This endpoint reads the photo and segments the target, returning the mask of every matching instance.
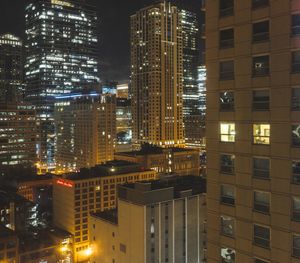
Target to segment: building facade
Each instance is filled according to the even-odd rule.
[[[184,146],[183,113],[183,57],[182,25],[179,10],[174,6],[169,3],[164,2],[147,7],[138,11],[131,18],[131,77],[133,132],[133,144],[138,146],[144,143],[159,145],[163,147]]]
[[[142,180],[151,180],[156,179],[156,172],[143,169],[140,165],[126,162],[116,161],[112,161],[88,170],[84,168],[80,173],[72,174],[67,174],[62,177],[55,177],[53,184],[53,204],[54,224],[58,227],[74,235],[74,259],[76,263],[82,260],[87,260],[89,257],[90,245],[89,247],[88,219],[90,213],[99,212],[116,207],[117,195],[116,189],[117,185]]]
[[[136,151],[117,153],[115,155],[115,159],[120,160],[128,161],[138,163],[147,169],[151,169],[156,171],[157,173],[162,174],[174,173],[180,175],[199,175],[200,165],[200,154],[199,150],[195,149],[171,148],[166,149],[157,147],[153,147],[147,148],[143,146],[140,151]]]
[[[22,49],[23,45],[21,39],[11,34],[5,34],[0,36],[0,104],[9,101],[14,101],[18,97],[19,100],[24,92],[23,79],[23,51]]]
[[[25,11],[26,47],[25,74],[25,78],[27,86],[26,97],[32,104],[36,106],[38,119],[39,137],[38,150],[40,163],[46,168],[54,168],[54,123],[53,116],[55,97],[61,95],[70,93],[75,90],[92,89],[99,84],[98,69],[98,58],[96,50],[98,42],[96,31],[97,19],[95,8],[89,5],[84,1],[77,1],[40,0],[36,1],[28,1]]]
[[[208,243],[207,262],[250,263],[292,263],[300,262],[300,179],[300,147],[300,118],[299,111],[300,94],[299,90],[300,78],[300,59],[299,44],[300,10],[299,1],[273,0],[247,0],[243,1],[211,0],[206,2],[206,51],[207,81],[207,113],[206,117],[207,133],[207,176],[208,180],[207,203],[208,214],[207,223]]]
[[[36,151],[37,132],[36,129],[36,113],[34,107],[25,103],[10,102],[6,103],[0,104],[0,132],[1,136],[0,141],[0,175],[6,175],[9,173],[14,173],[19,169],[21,170],[25,168],[33,169],[37,160]]]
[[[118,211],[113,210],[100,213],[92,214],[90,218],[90,232],[91,248],[93,251],[91,258],[92,262],[101,263],[119,262],[128,263],[149,263],[160,262],[165,263],[170,262],[179,263],[204,262],[204,246],[205,240],[204,231],[206,214],[205,201],[205,195],[201,178],[197,177],[181,177],[178,179],[168,179],[164,181],[141,182],[122,186],[119,187],[118,202]]]
[[[114,159],[114,153],[116,141],[116,99],[115,95],[105,94],[107,95],[101,95],[95,92],[86,94],[82,93],[71,93],[73,94],[58,97],[56,102],[54,115],[56,132],[56,148],[55,153],[56,169],[58,173],[70,171],[75,171],[84,168],[92,167],[98,164],[106,162]]]

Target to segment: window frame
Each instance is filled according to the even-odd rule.
[[[233,175],[235,174],[235,155],[233,154],[225,153],[221,153],[220,156],[220,173],[224,174]],[[229,156],[231,159],[232,162],[233,160],[233,164],[234,165],[230,166],[223,165],[222,158],[223,157],[225,156]],[[227,168],[232,168],[228,170],[227,169]],[[224,168],[226,169],[223,169]]]
[[[300,111],[300,87],[292,87],[291,92],[291,110],[294,111]],[[299,90],[299,97],[298,99],[295,95],[294,97],[294,92],[295,90]]]
[[[230,90],[226,91],[220,91],[219,94],[219,110],[223,112],[224,111],[234,111],[235,105],[235,95],[234,91]],[[225,93],[231,94],[232,92],[233,96],[233,101],[231,102],[230,100],[227,104],[227,102],[222,103],[222,98],[225,98]],[[229,99],[231,99],[230,97]]]
[[[235,63],[233,59],[229,60],[224,60],[219,62],[219,80],[222,81],[230,80],[234,80],[235,68]],[[232,65],[233,66],[231,71],[228,70],[222,71],[222,65],[226,64],[224,63],[231,63]]]
[[[224,49],[233,48],[234,46],[234,28],[223,28],[225,29],[220,29],[219,32],[219,49]],[[225,38],[225,39],[222,38],[222,34],[224,34],[230,31],[232,31],[232,38],[227,38],[229,39]]]
[[[271,245],[271,228],[267,226],[259,224],[255,224],[254,222],[253,227],[253,244],[256,246],[262,247],[263,248],[270,249]],[[264,228],[264,229],[268,229],[269,233],[268,231],[269,239],[265,239],[264,237],[255,236],[255,227]],[[257,240],[262,240],[260,241],[266,242],[267,245],[265,245],[262,243],[258,243]]]
[[[296,233],[292,235],[292,256],[296,258],[300,258],[300,244],[299,246],[299,247],[295,247],[295,238],[296,238],[300,239],[300,234],[296,234]],[[297,251],[297,253],[295,253],[295,248]],[[300,243],[300,241],[298,242]]]
[[[253,156],[252,161],[252,174],[253,178],[258,179],[263,179],[268,180],[270,179],[271,161],[269,157],[257,156]],[[268,160],[268,170],[263,169],[255,167],[255,159],[260,160]]]
[[[300,123],[293,123],[291,127],[291,146],[295,148],[299,148],[300,146]],[[297,129],[297,133],[299,128],[299,139],[296,139],[299,142],[295,143],[295,139],[294,140],[295,135],[293,126],[297,126],[296,131]]]
[[[236,137],[236,126],[234,122],[220,122],[219,128],[220,136],[220,142],[225,143],[235,143]],[[222,125],[228,125],[227,130],[228,130],[227,133],[222,133]],[[230,132],[232,132],[232,126],[234,129],[234,134]],[[222,139],[227,137],[229,139],[225,140],[224,139]]]
[[[294,74],[300,73],[300,50],[293,50],[291,53],[291,73]],[[295,54],[298,54],[299,58],[299,61],[294,59],[298,56],[295,56]]]
[[[291,14],[291,30],[290,28],[291,32],[291,36],[294,37],[300,36],[300,22],[299,25],[294,25],[293,20],[294,16],[299,16],[299,21],[300,19],[300,13],[295,13]],[[299,29],[299,33],[297,32]]]
[[[222,204],[231,206],[235,206],[236,191],[234,186],[227,184],[221,184],[220,189],[220,203]],[[224,195],[223,192],[223,188],[225,187],[231,187],[233,191],[233,197],[228,195]]]
[[[224,1],[225,1],[225,2],[229,0],[220,0],[218,1],[219,3],[219,18],[230,16],[232,16],[234,13],[234,9],[235,5],[234,4],[234,0],[232,0],[232,6],[226,7],[228,8],[222,8],[221,10],[221,2]]]
[[[253,0],[251,1],[252,9],[264,8],[269,6],[270,5],[270,1],[268,0]],[[257,2],[257,4],[254,3]]]
[[[256,145],[270,145],[271,143],[271,124],[269,123],[253,123],[252,127],[253,139],[253,144]],[[260,128],[259,134],[260,133],[262,132],[260,127],[264,125],[269,126],[269,129],[268,129],[264,130],[264,133],[266,133],[266,130],[268,130],[268,134],[270,135],[259,135],[261,134],[256,135],[255,132],[255,126],[259,126]],[[268,143],[264,143],[263,140],[258,140],[260,138],[267,138]],[[254,138],[257,138],[257,141],[256,139]]]
[[[271,201],[271,193],[269,192],[257,190],[254,190],[253,193],[253,209],[254,211],[259,213],[268,214],[270,213]],[[267,194],[268,196],[268,204],[266,204],[262,202],[256,200],[256,193]]]
[[[220,233],[225,236],[233,238],[235,236],[235,232],[236,226],[235,227],[236,221],[235,223],[235,218],[234,218],[230,216],[225,215],[221,215],[220,218]],[[232,233],[229,233],[229,230],[228,232],[224,231],[224,226],[223,222],[224,222],[223,218],[228,218],[233,221],[232,226]]]
[[[292,202],[291,206],[292,210],[291,208],[292,214],[292,221],[299,222],[300,222],[300,197],[298,196],[292,196]],[[297,209],[295,209],[295,199],[299,199],[296,201],[299,202],[299,208]]]
[[[270,90],[268,89],[254,89],[256,90],[252,90],[252,110],[255,111],[269,111],[270,109]],[[255,96],[255,93],[259,93],[260,92],[268,92],[268,100],[257,100],[257,98],[266,98],[263,96]],[[255,99],[256,97],[256,101]]]
[[[252,43],[257,43],[268,42],[270,39],[270,20],[266,19],[268,20],[264,20],[253,22],[252,25]],[[255,29],[254,27],[259,25],[260,24],[268,22],[268,31],[266,32],[261,32],[255,33],[254,30]]]
[[[252,76],[253,78],[260,77],[265,77],[270,75],[270,55],[268,54],[260,54],[262,55],[257,55],[252,57]],[[259,58],[268,58],[267,63],[267,67],[261,67],[260,69],[256,69],[256,65],[257,63],[261,63],[263,62],[255,61]]]
[[[291,169],[292,177],[291,176],[292,180],[291,178],[293,184],[300,184],[300,160],[292,160],[292,165]],[[295,164],[298,163],[299,165],[299,173],[296,172],[295,174],[294,169],[294,162]],[[296,167],[298,166],[296,165],[295,165]],[[295,179],[296,177],[296,181]]]

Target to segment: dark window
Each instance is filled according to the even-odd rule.
[[[221,185],[221,203],[230,205],[234,205],[235,203],[235,197],[234,188],[233,186],[225,185]]]
[[[220,110],[223,111],[233,111],[234,109],[234,92],[232,91],[224,91],[220,93]]]
[[[292,52],[292,73],[299,73],[300,71],[300,51],[294,51],[296,52]]]
[[[232,60],[230,61],[226,61],[220,62],[220,80],[230,80],[234,79],[234,61]]]
[[[222,173],[233,174],[234,174],[234,167],[235,157],[234,155],[226,154],[221,154],[220,159],[220,170]]]
[[[300,236],[298,235],[293,235],[293,256],[300,258]]]
[[[258,225],[254,225],[254,244],[260,246],[267,248],[271,247],[270,246],[270,230],[269,228]]]
[[[295,36],[300,35],[300,14],[295,14],[293,15],[292,16],[292,27],[291,32],[292,30],[292,35]]]
[[[125,245],[121,243],[120,244],[120,251],[124,253],[126,253],[126,245]]]
[[[269,90],[254,90],[253,93],[253,102],[252,107],[253,105],[253,110],[269,110]]]
[[[253,157],[253,176],[257,178],[267,179],[269,178],[270,160],[266,158]]]
[[[300,221],[300,197],[293,197],[292,202],[292,206],[293,210],[292,217],[294,221]]]
[[[258,42],[265,41],[269,40],[269,21],[261,21],[263,22],[258,22],[253,24],[253,29],[252,27],[253,33],[252,38],[253,42]]]
[[[230,248],[221,248],[221,257],[222,263],[235,263],[235,250]]]
[[[254,263],[270,263],[268,262],[260,259],[256,259],[255,258]]]
[[[221,17],[233,15],[234,11],[234,0],[219,0],[219,16]]]
[[[292,146],[300,147],[300,124],[295,124],[293,125],[292,126]]]
[[[14,241],[9,241],[7,244],[7,249],[11,249],[16,247],[16,242]]]
[[[292,88],[292,110],[300,110],[300,89],[299,87],[297,88]]]
[[[222,30],[220,32],[219,38],[220,36],[219,43],[220,48],[230,48],[234,47],[234,29],[232,28],[228,29]]]
[[[253,57],[253,75],[254,77],[265,76],[269,74],[269,56],[259,56],[257,57]]]
[[[266,192],[256,191],[254,193],[254,210],[258,212],[267,213],[269,213],[270,205],[270,194]]]
[[[224,235],[232,237],[234,236],[235,228],[235,222],[234,218],[226,216],[221,216],[221,233]]]
[[[300,184],[300,161],[293,161],[292,164],[292,182],[296,184]]]
[[[252,8],[256,8],[265,7],[269,5],[269,0],[252,0]]]
[[[14,251],[10,252],[7,253],[7,258],[12,258],[16,257],[16,252]]]

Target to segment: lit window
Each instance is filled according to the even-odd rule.
[[[235,226],[235,219],[227,216],[221,216],[221,233],[224,235],[232,237],[234,236],[235,229],[234,224]]]
[[[292,126],[292,146],[300,147],[300,124],[295,124],[293,125]]]
[[[234,92],[232,91],[222,91],[224,92],[220,92],[220,110],[223,111],[233,111],[234,109]]]
[[[263,22],[258,22],[253,24],[252,30],[253,30],[252,40],[255,44],[255,42],[259,42],[269,40],[269,21],[261,21]]]
[[[293,235],[293,256],[300,258],[300,235]]]
[[[234,187],[229,185],[221,185],[221,203],[230,205],[234,205],[235,203],[235,196]]]
[[[258,56],[253,58],[252,72],[254,77],[265,76],[269,74],[269,56]]]
[[[233,123],[221,123],[220,126],[220,132],[221,138],[220,138],[222,142],[235,142],[235,133],[236,135],[235,128],[235,124]]]
[[[267,213],[269,213],[270,205],[270,193],[258,191],[254,191],[254,210],[258,212]]]
[[[253,140],[254,144],[270,144],[270,124],[253,124]]]
[[[253,105],[253,110],[268,110],[269,108],[269,90],[254,90],[253,93],[253,102],[252,107]]]
[[[300,197],[293,197],[292,202],[292,206],[293,210],[292,217],[294,221],[300,221]]]
[[[270,230],[268,227],[264,227],[259,225],[254,225],[254,244],[262,247],[269,248],[270,246]]]
[[[291,68],[292,73],[299,73],[300,71],[300,51],[294,51],[296,52],[292,52],[292,70]]]
[[[220,169],[221,173],[234,174],[234,168],[235,156],[230,154],[221,154],[220,159]]]
[[[267,158],[258,157],[254,157],[253,160],[253,177],[258,178],[267,179],[269,178],[270,164],[270,160]]]
[[[221,255],[222,263],[235,263],[235,250],[230,248],[221,248]]]
[[[300,161],[293,161],[292,164],[292,182],[296,184],[300,184]]]
[[[292,15],[292,35],[295,36],[300,35],[300,14],[296,14]]]

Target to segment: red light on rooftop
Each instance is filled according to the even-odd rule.
[[[60,185],[71,188],[73,187],[73,184],[69,182],[68,182],[60,179],[55,182],[59,185]]]

